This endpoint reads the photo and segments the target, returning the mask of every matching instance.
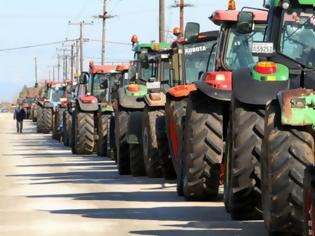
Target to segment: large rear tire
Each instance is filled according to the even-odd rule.
[[[255,106],[241,103],[232,98],[232,120],[231,125],[232,139],[230,140],[231,150],[230,156],[227,156],[228,166],[231,170],[228,170],[231,174],[230,180],[232,185],[232,191],[229,192],[230,196],[229,203],[229,209],[232,219],[237,220],[256,220],[262,218],[261,197],[261,168],[260,164],[262,139],[264,135],[264,122],[265,106]]]
[[[182,98],[178,99],[171,96],[167,96],[167,100],[165,108],[165,118],[168,138],[171,157],[173,164],[173,166],[176,172],[177,178],[177,192],[179,196],[184,196],[183,189],[183,165],[181,155],[181,151],[183,140],[183,134],[185,127],[184,128],[187,103],[187,98]]]
[[[89,113],[81,112],[76,111],[74,114],[74,119],[73,121],[75,122],[73,126],[74,127],[73,132],[74,130],[73,137],[73,153],[76,154],[92,154],[94,150],[95,143],[94,132],[94,115],[93,113]]]
[[[97,151],[97,155],[103,157],[105,157],[107,154],[108,130],[109,132],[108,122],[109,116],[105,114],[100,114],[98,118],[98,132]]]
[[[157,120],[161,113],[160,111],[154,111],[156,110],[150,111],[149,109],[145,109],[144,114],[144,120],[142,130],[142,135],[143,151],[145,170],[148,177],[153,178],[158,178],[162,176],[162,171],[160,162],[159,158],[158,145],[158,139]]]
[[[38,106],[37,111],[38,111],[37,114],[37,133],[42,133],[43,125],[43,114],[42,110],[43,110],[42,108]]]
[[[126,175],[130,174],[130,160],[129,149],[129,145],[127,142],[128,125],[129,117],[129,112],[122,109],[119,109],[119,110],[115,112],[115,132],[116,154],[117,163],[118,171],[120,175]]]
[[[52,131],[53,117],[53,110],[50,108],[42,108],[42,117],[41,132],[45,134],[47,134],[51,132]]]
[[[140,144],[129,144],[130,162],[130,169],[131,175],[135,177],[144,176],[146,175],[145,167],[143,157],[143,152],[142,145]]]
[[[69,145],[70,147],[69,138],[69,133],[68,131],[69,129],[67,120],[69,119],[68,116],[70,116],[68,111],[66,109],[63,114],[63,140],[64,146],[68,147]]]
[[[223,128],[223,108],[222,103],[210,98],[203,94],[199,93],[191,94],[188,100],[185,124],[183,153],[184,163],[183,175],[184,177],[184,195],[187,200],[217,200],[220,182],[220,172],[224,151]]]
[[[267,106],[266,118],[265,135],[263,143],[262,176],[263,210],[265,223],[270,233],[302,234],[305,221],[304,223],[303,182],[304,172],[306,167],[314,164],[314,138],[310,131],[305,127],[285,127],[281,125],[281,112],[278,102],[276,100]]]

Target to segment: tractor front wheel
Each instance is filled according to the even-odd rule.
[[[220,173],[224,150],[223,131],[223,107],[221,103],[200,93],[190,94],[188,101],[185,124],[183,155],[184,170],[183,174],[184,178],[184,195],[187,200],[216,200],[218,196],[218,192],[220,183]]]
[[[304,224],[304,194],[303,183],[304,173],[307,166],[314,165],[314,139],[312,133],[305,127],[283,127],[281,124],[281,113],[279,103],[275,101],[267,106],[266,115],[265,137],[263,143],[262,174],[262,183],[263,203],[264,221],[270,233],[292,233],[299,234],[303,232]]]
[[[41,131],[42,133],[47,134],[52,130],[53,118],[53,110],[50,108],[42,108],[42,118],[41,123],[42,121],[41,127],[42,125]]]
[[[102,114],[100,114],[98,118],[98,133],[97,150],[97,154],[98,156],[105,157],[107,154],[107,145],[108,139],[107,141],[108,135],[108,130],[109,132],[108,125],[108,119],[109,119],[108,115]]]

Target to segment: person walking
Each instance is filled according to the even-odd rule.
[[[14,120],[16,120],[17,133],[22,133],[23,127],[23,121],[25,117],[26,114],[24,109],[23,109],[22,105],[18,105],[16,109],[15,108],[14,116]]]

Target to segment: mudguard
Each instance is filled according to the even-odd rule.
[[[146,104],[150,107],[164,107],[166,103],[166,96],[163,92],[160,92],[156,93],[151,93],[144,96],[144,100]]]
[[[314,107],[315,91],[311,89],[297,88],[299,89],[293,89],[279,92],[277,96],[281,110],[281,121],[282,125],[299,126],[311,126],[315,127],[315,112]]]
[[[125,108],[138,109],[144,109],[145,105],[145,103],[143,97],[131,96],[126,95],[124,88],[119,88],[118,91],[118,95],[119,105]]]
[[[46,101],[41,105],[45,108],[52,108],[53,110],[54,107],[53,103],[50,102],[50,101]]]
[[[213,87],[209,84],[204,82],[205,81],[197,81],[193,83],[195,83],[198,89],[199,90],[203,93],[209,97],[217,100],[226,101],[230,101],[232,92],[230,91],[217,89]]]
[[[255,105],[266,105],[268,101],[275,99],[278,92],[283,90],[287,90],[289,87],[289,80],[283,81],[263,81],[253,80],[251,76],[250,68],[243,68],[233,72],[233,96],[238,100],[243,103]]]
[[[130,144],[140,144],[142,141],[142,130],[143,116],[143,112],[141,111],[133,111],[135,112],[131,112],[129,117],[128,126],[127,143]]]
[[[96,97],[92,96],[81,96],[77,101],[80,109],[81,111],[85,111],[90,112],[98,111],[98,101]]]

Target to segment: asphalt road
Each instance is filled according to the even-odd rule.
[[[104,236],[127,235],[197,236],[201,235],[214,236],[228,236],[232,235],[247,236],[263,236],[267,235],[262,221],[250,222],[239,222],[231,221],[229,215],[226,213],[222,202],[187,202],[182,198],[177,196],[174,182],[166,183],[163,179],[136,178],[118,175],[114,162],[108,159],[94,156],[78,156],[72,155],[70,149],[52,140],[50,135],[37,134],[34,124],[26,120],[23,134],[15,134],[15,125],[11,114],[0,114],[0,236],[46,236],[54,235],[63,236],[100,235]]]

